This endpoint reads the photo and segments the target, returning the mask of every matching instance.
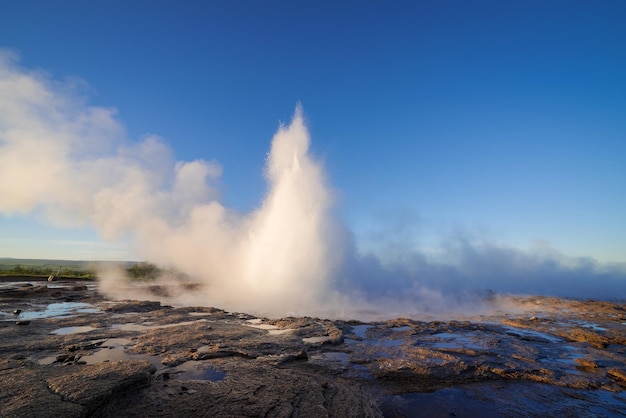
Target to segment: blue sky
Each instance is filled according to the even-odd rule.
[[[463,235],[526,251],[540,248],[574,257],[592,257],[603,262],[626,262],[626,3],[619,1],[554,1],[310,2],[252,1],[246,2],[20,1],[0,0],[0,46],[19,55],[18,67],[24,71],[44,71],[52,81],[84,80],[80,90],[90,106],[113,108],[131,143],[152,134],[160,136],[180,160],[216,160],[224,170],[219,182],[223,204],[246,213],[260,204],[265,193],[263,170],[271,139],[280,122],[288,123],[299,101],[312,137],[312,153],[323,162],[328,180],[336,192],[338,213],[364,249],[376,249],[398,239],[429,254],[452,236]],[[59,258],[134,258],[124,239],[102,241],[95,229],[52,226],[35,211],[0,214],[0,256]]]

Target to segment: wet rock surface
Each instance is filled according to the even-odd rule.
[[[269,319],[204,307],[169,307],[154,301],[110,301],[101,296],[92,282],[63,280],[53,283],[17,280],[0,282],[0,417],[10,416],[306,416],[413,417],[426,416],[613,416],[626,414],[626,305],[618,303],[540,298],[504,298],[487,314],[451,320],[429,318],[388,320],[368,323],[303,317]]]

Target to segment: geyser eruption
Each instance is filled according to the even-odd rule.
[[[193,295],[180,294],[177,301],[185,303],[211,304],[229,309],[252,311],[267,314],[302,314],[317,308],[328,298],[330,276],[340,262],[341,246],[340,228],[332,221],[331,211],[332,196],[326,184],[321,166],[309,155],[310,138],[304,123],[302,109],[298,106],[290,126],[281,126],[273,139],[265,173],[268,191],[260,207],[248,215],[238,214],[225,208],[216,199],[191,207],[182,223],[174,224],[166,219],[157,218],[135,231],[142,253],[147,259],[172,267],[203,283],[203,287]]]
[[[243,278],[254,294],[273,295],[301,300],[304,295],[326,290],[331,271],[336,265],[340,248],[332,248],[332,243],[337,243],[337,229],[330,217],[332,198],[327,186],[320,165],[308,154],[310,139],[304,123],[301,109],[298,105],[291,126],[280,128],[272,141],[271,150],[267,163],[266,175],[269,187],[268,193],[260,209],[253,213],[246,222],[242,246]]]

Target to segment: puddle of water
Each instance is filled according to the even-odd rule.
[[[362,339],[366,339],[366,333],[368,329],[372,328],[372,325],[358,325],[352,327],[352,332],[356,335]]]
[[[139,324],[133,323],[129,323],[121,324],[117,323],[111,325],[112,328],[124,331],[135,331],[139,332],[148,330],[154,328],[150,325]],[[147,324],[151,324],[149,323],[144,323]]]
[[[255,318],[257,319],[252,319],[245,321],[249,323],[243,325],[250,327],[267,331],[271,335],[280,335],[294,330],[292,329],[281,329],[274,325],[268,324],[261,324],[262,319]]]
[[[97,364],[111,361],[134,360],[145,360],[149,362],[158,369],[162,369],[161,357],[157,356],[150,356],[143,354],[135,354],[126,352],[126,346],[130,344],[132,340],[125,338],[113,338],[105,340],[99,348],[92,350],[86,350],[79,360],[83,361],[87,364]],[[37,363],[41,365],[50,365],[55,363],[58,355],[41,358]],[[93,340],[95,344],[103,340]]]
[[[287,333],[291,331],[293,331],[293,329],[277,329],[275,330],[270,330],[267,332],[271,335],[279,335]]]
[[[583,357],[583,353],[579,351],[579,348],[570,345],[566,345],[562,347],[565,348],[569,353],[568,355],[572,358],[579,358]]]
[[[201,361],[188,361],[176,367],[172,374],[175,374],[176,379],[184,381],[195,380],[213,381],[212,382],[223,380],[226,376],[226,372],[220,371],[212,367]]]
[[[385,339],[381,339],[376,342],[377,345],[381,345],[387,347],[397,347],[405,343],[407,342],[401,339],[388,339],[390,340]]]
[[[151,325],[152,323],[148,322],[141,324],[133,323],[119,324],[119,323],[110,325],[112,328],[121,330],[126,331],[135,331],[140,332],[155,329],[169,328],[171,327],[182,326],[205,322],[209,322],[205,319],[199,319],[201,320],[179,322],[179,323],[168,324],[158,325]]]
[[[309,357],[309,362],[315,364],[321,365],[335,369],[339,369],[344,375],[351,376],[361,379],[371,380],[375,379],[370,373],[368,368],[361,364],[355,364],[350,362],[350,354],[336,351],[326,351],[328,352],[314,354]]]
[[[70,327],[66,327],[57,329],[51,332],[51,334],[62,335],[66,335],[89,332],[93,330],[97,328],[95,328],[90,326],[74,326]]]
[[[474,334],[468,333],[468,335],[464,335],[451,333],[439,333],[431,335],[432,338],[436,338],[444,341],[436,341],[430,346],[435,349],[463,349],[484,350],[487,348],[476,340]]]
[[[340,352],[326,352],[321,354],[321,357],[326,360],[342,363],[341,364],[347,365],[350,363],[349,360],[349,355],[348,353]]]
[[[529,338],[544,339],[551,343],[562,342],[562,339],[559,338],[546,333],[527,329],[524,329],[507,326],[503,326],[507,333],[510,332],[518,335],[522,338],[526,337]]]
[[[57,356],[49,356],[41,359],[38,362],[39,365],[49,365],[53,364],[56,360]]]
[[[583,328],[588,328],[592,329],[596,331],[606,331],[607,329],[597,324],[593,323],[587,323],[583,325]]]
[[[108,361],[128,360],[131,355],[125,352],[125,345],[130,344],[130,340],[125,338],[113,338],[105,341],[100,347],[100,348],[89,354],[80,358],[88,364],[96,364]]]
[[[52,303],[48,305],[44,311],[26,312],[22,312],[17,319],[24,320],[28,320],[48,318],[68,317],[84,313],[102,313],[99,309],[94,307],[91,304],[78,302],[63,302],[59,303]]]
[[[469,396],[465,390],[457,388],[446,388],[430,393],[413,393],[402,395],[389,396],[385,398],[381,406],[382,411],[384,416],[395,417],[447,417],[451,416],[460,417],[501,417],[501,414],[496,410],[492,409],[488,403],[479,401]]]
[[[399,332],[409,331],[413,329],[409,326],[403,326],[401,327],[395,327],[391,328],[392,331]]]
[[[375,378],[369,373],[369,369],[364,365],[351,363],[349,359],[350,357],[350,353],[338,352],[321,352],[323,353],[312,354],[309,358],[308,362],[315,364],[321,364],[327,367],[331,364],[340,367],[343,374],[355,377],[361,379],[372,380]]]
[[[83,356],[80,360],[84,361],[88,364],[98,364],[103,362],[127,360],[144,360],[148,361],[158,369],[163,368],[161,361],[161,357],[157,356],[151,356],[143,354],[137,354],[126,352],[126,346],[130,344],[132,340],[125,338],[112,338],[105,341],[99,348],[88,355]]]
[[[349,353],[333,352],[323,352],[321,353],[313,354],[309,356],[308,361],[315,364],[321,364],[330,362],[334,363],[338,363],[344,366],[349,366]]]

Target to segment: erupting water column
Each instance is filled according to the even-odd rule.
[[[324,174],[319,163],[313,160],[308,153],[310,140],[303,118],[301,108],[297,107],[292,123],[287,127],[281,127],[273,139],[265,173],[270,188],[261,208],[249,217],[250,224],[248,236],[245,242],[245,259],[244,279],[251,291],[266,302],[302,308],[317,303],[328,289],[329,278],[338,261],[339,250],[332,248],[335,231],[330,213],[332,201],[331,193],[325,183]]]

